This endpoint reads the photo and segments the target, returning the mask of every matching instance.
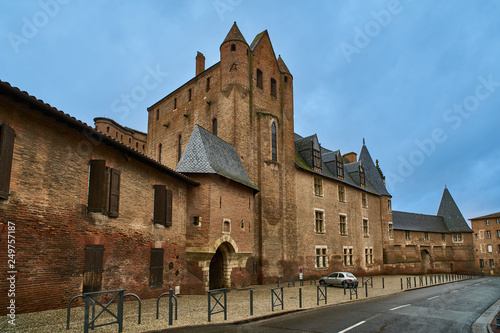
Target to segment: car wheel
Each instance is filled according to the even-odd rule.
[[[343,288],[348,288],[348,283],[345,281],[343,281],[342,284]]]
[[[322,286],[326,284],[325,281],[321,280],[319,282],[321,286],[322,284]]]

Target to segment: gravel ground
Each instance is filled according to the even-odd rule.
[[[232,322],[257,318],[279,313],[289,312],[299,309],[299,287],[302,291],[302,309],[317,308],[317,288],[308,281],[301,288],[297,282],[294,287],[288,287],[286,283],[282,283],[284,310],[279,306],[271,310],[271,289],[277,285],[256,285],[248,288],[228,291],[227,296],[227,321],[224,321],[224,313],[212,314],[211,323]],[[0,323],[0,332],[83,332],[84,307],[76,307],[71,309],[70,330],[66,330],[66,309],[54,310],[16,315],[16,326],[9,325],[5,316]],[[168,295],[160,300],[160,318],[156,321],[156,299],[142,300],[142,307],[141,324],[137,325],[137,301],[131,297],[127,297],[124,307],[124,317],[123,332],[144,332],[168,328]],[[208,324],[208,295],[178,295],[178,320],[174,320],[172,327],[177,327]],[[402,292],[401,287],[401,277],[406,290],[407,276],[395,275],[393,276],[379,276],[373,277],[373,288],[368,284],[368,296],[369,298]],[[351,302],[348,289],[345,296],[343,288],[327,287],[327,305]],[[96,328],[93,332],[118,332],[117,324]],[[250,288],[253,288],[253,316],[250,316]],[[366,298],[365,289],[360,287],[358,291],[358,300]],[[104,313],[99,319],[98,323],[106,323],[111,317]],[[385,288],[382,288],[382,279],[384,279]],[[322,301],[319,306],[324,306],[326,302]],[[412,275],[411,280],[413,287],[414,279]],[[424,276],[422,285],[426,285]],[[357,300],[354,294],[352,302]],[[417,285],[420,277],[416,277]],[[100,311],[97,305],[96,312]]]

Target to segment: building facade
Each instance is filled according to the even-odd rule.
[[[2,223],[1,244],[9,241],[8,227],[14,223],[17,243],[16,261],[19,308],[17,313],[64,307],[71,297],[86,291],[124,289],[145,298],[155,297],[172,287],[183,294],[198,293],[221,287],[232,288],[268,282],[291,275],[324,275],[332,271],[347,270],[359,275],[371,275],[388,273],[473,272],[472,233],[446,188],[437,216],[416,218],[419,214],[392,211],[391,199],[378,161],[374,162],[364,141],[360,153],[341,154],[340,150],[323,148],[316,135],[304,137],[294,133],[293,76],[280,56],[276,57],[267,31],[259,33],[249,45],[235,23],[220,46],[220,61],[206,70],[204,55],[197,53],[195,77],[148,108],[148,133],[141,133],[106,118],[96,118],[93,128],[0,80],[0,219]],[[2,278],[0,291],[7,293],[10,284]],[[2,261],[0,269],[8,272],[7,261]],[[5,312],[7,300],[1,299],[0,307]]]
[[[473,241],[474,243],[474,252],[476,272],[488,275],[500,275],[500,212],[491,214],[470,219],[472,228],[474,235]]]

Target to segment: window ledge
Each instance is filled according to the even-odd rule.
[[[279,167],[279,162],[271,160],[265,160],[264,162],[267,164],[271,164],[278,165]]]

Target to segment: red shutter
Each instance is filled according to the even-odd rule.
[[[109,200],[109,204],[108,215],[111,217],[118,217],[119,207],[120,185],[120,171],[115,169],[111,169],[110,176],[110,185]]]
[[[2,124],[0,127],[0,198],[8,199],[11,173],[12,162],[14,143],[15,135],[15,131],[6,124]]]
[[[104,160],[91,160],[90,163],[89,189],[88,202],[88,212],[104,212],[105,184],[105,171],[106,169]]]
[[[154,185],[154,223],[165,225],[166,209],[166,189],[165,185]]]
[[[166,190],[166,217],[165,226],[172,226],[172,191],[170,190]]]

